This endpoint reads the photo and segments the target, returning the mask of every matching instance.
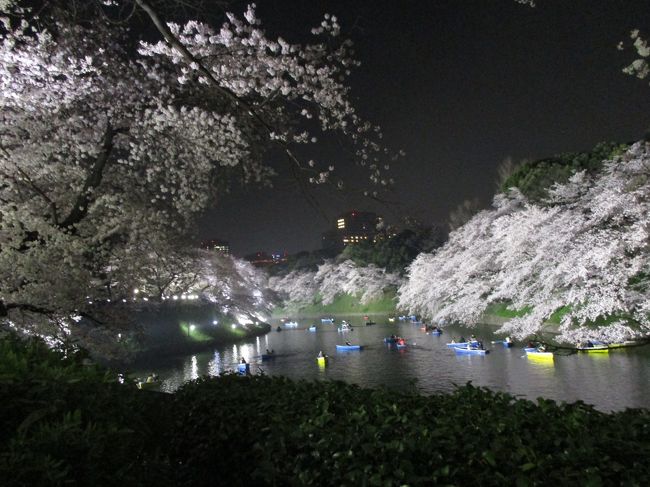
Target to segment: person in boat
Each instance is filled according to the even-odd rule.
[[[266,349],[266,355],[270,355],[271,353],[269,349],[267,347]]]
[[[470,337],[470,341],[472,342],[476,342],[477,340],[476,336],[473,333]]]
[[[404,339],[400,337],[397,341],[397,344],[401,345],[405,345],[405,341]]]
[[[590,340],[589,339],[586,343],[586,347],[594,347],[594,345],[592,341]]]
[[[150,383],[154,382],[155,378],[154,380],[154,374],[151,374],[147,377],[146,382],[146,383]]]
[[[512,341],[510,337],[508,335],[505,339],[505,343],[512,343]]]
[[[463,343],[466,342],[466,338],[465,340],[464,336],[461,335],[459,339],[459,343]]]
[[[318,358],[324,358],[325,356],[322,351],[321,349],[318,354]]]
[[[450,344],[451,343],[456,343],[455,337],[452,336]]]
[[[478,342],[477,348],[481,350],[485,349],[484,348],[484,345],[482,341],[478,341],[477,344]]]
[[[546,345],[542,344],[540,344],[537,349],[539,353],[540,352],[546,352]]]
[[[244,357],[243,356],[240,358],[240,362],[241,364],[245,364],[247,363]]]
[[[344,343],[348,346],[352,346],[352,344],[348,341],[347,341]]]
[[[535,345],[533,341],[529,341],[527,344],[527,348],[535,348]]]

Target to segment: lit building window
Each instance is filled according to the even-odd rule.
[[[345,227],[345,219],[341,218],[337,220],[337,228],[340,229],[344,229]]]

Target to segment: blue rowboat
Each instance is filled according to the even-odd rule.
[[[316,326],[312,326],[308,328],[308,331],[312,332],[316,332],[317,330]]]
[[[361,345],[338,345],[337,343],[336,347],[337,351],[350,351],[359,350],[363,349]]]
[[[454,348],[455,353],[458,354],[464,354],[481,355],[485,355],[489,353],[489,350],[482,349],[476,348]]]
[[[476,347],[478,346],[478,341],[472,341],[470,342],[463,342],[451,343],[447,343],[446,346],[450,348],[466,348],[468,345]]]
[[[243,364],[238,364],[238,374],[241,375],[249,375],[250,373],[250,365],[246,363],[247,364],[241,363]]]

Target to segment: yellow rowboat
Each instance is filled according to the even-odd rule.
[[[577,349],[578,351],[588,353],[606,353],[610,352],[608,346],[597,346],[595,347],[581,347]]]
[[[329,358],[324,356],[322,357],[317,357],[317,362],[319,366],[325,366],[327,363],[327,358]]]
[[[526,350],[526,355],[529,359],[547,361],[552,361],[554,360],[554,356],[552,352],[548,352],[530,351]]]

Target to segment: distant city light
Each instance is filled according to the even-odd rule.
[[[218,325],[218,320],[213,320],[212,323],[214,325]]]

